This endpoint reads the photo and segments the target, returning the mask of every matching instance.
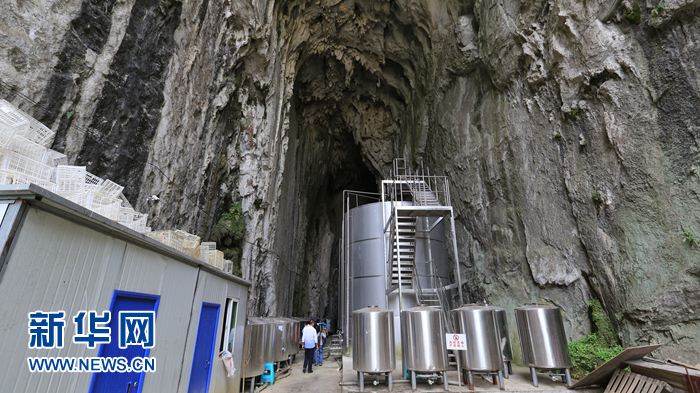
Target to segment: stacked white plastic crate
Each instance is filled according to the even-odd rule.
[[[105,180],[88,172],[84,166],[68,166],[66,155],[48,148],[54,139],[54,133],[49,129],[18,108],[4,100],[0,100],[0,184],[26,184],[33,183],[58,194],[86,208],[139,232],[150,232],[147,226],[147,215],[136,212],[122,194],[123,187],[109,180]]]
[[[233,262],[223,258],[224,253],[216,249],[216,242],[204,242],[200,243],[200,238],[181,230],[160,230],[150,232],[145,235],[149,237],[195,258],[199,259],[203,262],[218,268],[232,275],[233,266]]]
[[[200,246],[200,260],[208,264],[216,267],[224,271],[224,255],[222,251],[216,250],[216,242],[202,242]]]
[[[200,239],[198,236],[190,234],[181,230],[160,230],[158,231],[153,231],[145,235],[149,237],[195,258],[199,258],[200,244]]]

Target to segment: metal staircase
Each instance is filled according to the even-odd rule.
[[[387,287],[387,304],[389,293],[399,291],[399,308],[403,309],[402,292],[414,293],[418,304],[440,307],[443,311],[446,325],[452,331],[450,316],[451,305],[446,290],[459,287],[459,297],[462,302],[461,285],[455,284],[444,285],[439,276],[432,257],[425,261],[416,260],[416,243],[418,232],[418,219],[425,219],[424,230],[430,254],[430,233],[440,221],[449,217],[451,225],[452,237],[455,257],[458,258],[454,229],[454,215],[450,203],[449,184],[445,176],[430,176],[421,163],[418,172],[412,171],[405,159],[395,159],[391,179],[382,182],[382,202],[391,201],[391,217],[384,217],[386,238],[384,243],[390,246],[385,248],[386,262],[391,277]],[[426,264],[429,275],[427,288],[421,288],[421,277],[417,268],[420,264]],[[429,217],[438,217],[430,227]],[[457,274],[459,280],[459,264],[456,260]]]
[[[416,236],[416,231],[417,221],[415,217],[398,217],[397,223],[396,236],[394,236],[392,263],[392,286],[397,285],[401,279],[401,286],[410,286],[413,272],[413,268],[415,260]]]
[[[422,180],[417,180],[412,182],[407,183],[408,188],[409,188],[413,198],[413,201],[417,203],[417,205],[422,206],[442,206],[436,195],[431,189],[429,184]]]
[[[445,176],[431,176],[428,170],[420,163],[417,170],[410,169],[406,159],[395,159],[390,178],[381,181],[381,193],[347,190],[343,191],[343,234],[339,241],[341,278],[339,304],[344,331],[351,332],[351,314],[356,300],[352,296],[355,260],[366,262],[381,256],[373,250],[362,255],[355,254],[363,250],[356,249],[351,239],[356,227],[352,223],[351,210],[365,204],[380,202],[383,227],[383,236],[366,240],[378,240],[383,243],[385,307],[400,313],[404,308],[404,303],[411,304],[417,303],[442,308],[448,332],[454,331],[450,318],[452,290],[458,290],[458,304],[464,303],[454,221],[454,212],[450,202],[449,182]],[[431,235],[434,241],[450,241],[457,283],[444,283],[437,270],[445,277],[443,266],[448,262],[442,259],[434,260],[432,253],[436,246],[431,240]],[[350,333],[343,337],[345,348],[350,344]],[[440,232],[438,236],[433,232],[436,228]],[[446,236],[441,235],[444,229]]]

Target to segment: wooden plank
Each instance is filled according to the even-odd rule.
[[[684,367],[676,366],[669,364],[660,364],[639,360],[631,360],[624,362],[629,365],[633,372],[648,376],[665,382],[676,388],[686,390],[688,389],[685,382],[686,369]],[[688,369],[688,373],[692,376],[700,377],[700,371]]]
[[[629,382],[632,376],[631,372],[625,370],[621,382],[615,390],[616,393],[623,393],[625,388]]]
[[[642,375],[641,378],[642,378],[640,383],[642,383],[642,385],[639,391],[639,393],[648,393],[650,387],[653,380],[650,378]]]
[[[660,393],[664,391],[671,392],[673,388],[667,383],[662,381],[656,393]]]
[[[612,392],[612,388],[614,384],[618,381],[621,374],[622,369],[616,369],[610,381],[607,385],[605,390],[604,393],[608,393]]]
[[[662,381],[654,379],[654,380],[650,388],[649,392],[651,393],[655,393],[657,389],[662,382]]]
[[[571,386],[570,389],[574,389],[588,387],[592,385],[602,385],[610,380],[615,370],[622,366],[626,361],[640,359],[649,354],[662,345],[650,345],[648,346],[632,347],[626,349],[616,356],[593,371],[585,377]]]
[[[621,370],[621,371],[618,377],[612,386],[611,391],[613,393],[618,393],[620,387],[624,379],[626,374],[626,370]]]
[[[632,374],[634,375],[634,377],[628,387],[623,393],[634,393],[641,376],[642,375],[636,374]]]
[[[618,393],[625,378],[627,373],[627,371],[623,370],[622,369],[615,383],[612,387],[611,391],[614,393]]]

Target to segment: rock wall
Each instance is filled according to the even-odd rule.
[[[449,176],[456,217],[463,286],[471,301],[483,300],[510,309],[529,301],[544,301],[563,307],[568,335],[574,339],[591,332],[587,301],[599,298],[625,345],[665,343],[658,355],[692,361],[700,357],[700,250],[683,242],[685,229],[700,237],[700,131],[700,64],[698,2],[685,0],[635,2],[470,0],[321,0],[185,2],[169,0],[76,0],[27,2],[11,0],[0,17],[0,92],[57,131],[54,148],[65,151],[71,161],[127,186],[125,192],[137,209],[151,213],[153,228],[181,228],[206,237],[233,199],[244,206],[246,229],[242,263],[243,276],[252,282],[250,311],[259,315],[335,316],[337,312],[337,245],[344,188],[376,191],[376,181],[387,175],[393,157],[404,156]],[[147,202],[150,195],[159,195],[160,202]]]

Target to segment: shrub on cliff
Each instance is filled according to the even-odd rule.
[[[217,224],[214,228],[212,233],[211,240],[216,242],[219,249],[224,253],[224,257],[233,262],[233,274],[241,276],[241,243],[243,239],[245,231],[242,208],[239,202],[233,201],[228,211],[223,213]]]
[[[597,300],[592,300],[589,304],[592,316],[594,328],[594,333],[577,341],[574,341],[569,344],[569,349],[573,364],[572,371],[574,378],[580,379],[621,352],[624,348],[619,345],[612,323],[603,310],[600,304]]]

